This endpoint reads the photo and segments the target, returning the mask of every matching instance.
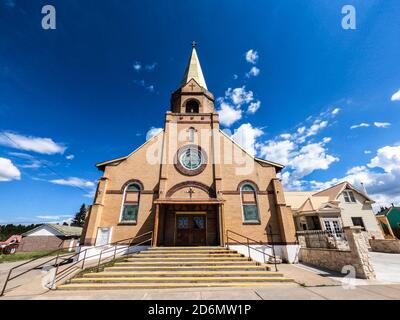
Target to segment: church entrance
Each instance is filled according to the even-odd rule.
[[[220,244],[219,216],[218,212],[219,208],[219,204],[204,204],[187,203],[183,204],[159,204],[159,211],[157,231],[157,237],[156,246],[214,246]]]
[[[176,212],[176,233],[175,246],[203,246],[207,244],[207,233],[206,229],[207,221],[207,213],[193,212]]]

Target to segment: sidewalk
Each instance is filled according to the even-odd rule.
[[[141,290],[97,290],[75,291],[50,291],[43,294],[30,296],[16,295],[10,295],[1,299],[46,300],[56,300],[60,299],[65,300],[136,300],[384,300],[393,299],[400,300],[400,285],[368,285],[358,286],[353,289],[346,289],[341,286],[307,287],[303,287],[295,284],[285,284],[283,285],[271,285],[271,287],[253,288],[224,288],[180,289],[163,289]]]

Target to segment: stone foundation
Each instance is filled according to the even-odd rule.
[[[364,279],[375,279],[375,273],[372,265],[369,260],[368,253],[368,248],[365,242],[365,240],[360,227],[346,227],[344,229],[350,250],[327,249],[313,248],[301,248],[299,258],[301,262],[319,267],[322,267],[334,271],[342,272],[343,267],[348,266],[354,267],[356,273],[356,277]]]
[[[391,253],[395,253],[399,254],[400,252],[400,240],[388,240],[374,239],[370,239],[369,241],[371,248],[372,251],[374,252]]]

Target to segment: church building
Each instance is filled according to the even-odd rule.
[[[255,246],[265,246],[273,244],[279,255],[288,262],[294,262],[297,249],[294,221],[290,209],[286,204],[282,184],[276,175],[284,168],[280,164],[255,157],[247,152],[220,129],[219,118],[215,106],[214,96],[208,89],[194,44],[182,81],[176,91],[171,94],[170,110],[166,112],[164,129],[148,140],[129,155],[96,164],[103,174],[99,181],[93,204],[86,221],[81,243],[85,246],[92,246],[111,243],[153,231],[153,246],[224,246],[228,242],[239,247],[247,240],[241,236],[250,238],[249,243]],[[226,238],[228,230],[235,232],[237,241]]]

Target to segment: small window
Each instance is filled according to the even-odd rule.
[[[259,217],[257,201],[256,192],[255,188],[250,184],[246,183],[247,184],[242,185],[240,189],[242,205],[243,215],[244,222],[259,222]]]
[[[353,192],[349,190],[345,190],[344,192],[343,190],[343,194],[345,201],[345,202],[350,203],[356,203],[356,200]]]
[[[138,212],[139,210],[140,195],[141,187],[136,183],[132,183],[127,186],[124,193],[124,200],[121,217],[121,222],[130,223],[137,223]]]
[[[191,128],[188,129],[188,138],[189,142],[194,142],[195,138],[195,131],[196,131],[195,129],[191,127]]]
[[[365,230],[365,226],[362,218],[360,217],[352,217],[351,220],[352,218],[352,222],[354,226],[358,226],[362,227],[363,230]]]
[[[191,100],[186,103],[186,113],[199,113],[199,103],[195,100]]]

